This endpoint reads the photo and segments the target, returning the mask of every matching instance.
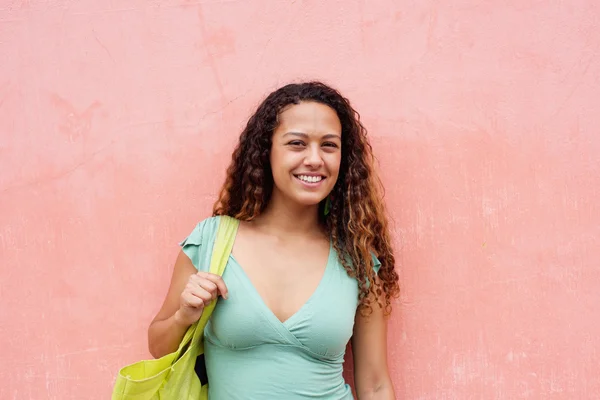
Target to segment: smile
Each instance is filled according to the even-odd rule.
[[[322,176],[304,175],[294,175],[297,179],[304,183],[309,184],[317,184],[321,182],[326,178]]]

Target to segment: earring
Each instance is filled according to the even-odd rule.
[[[329,195],[326,200],[325,206],[324,209],[324,216],[326,216],[330,213],[331,205],[331,198]]]

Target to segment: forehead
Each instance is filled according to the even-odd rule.
[[[330,106],[315,102],[301,102],[301,103],[288,106],[279,114],[279,124],[276,130],[285,133],[292,130],[304,133],[317,133],[321,134],[334,133],[341,134],[341,123],[335,111]]]

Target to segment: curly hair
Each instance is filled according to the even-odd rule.
[[[373,168],[374,159],[365,128],[361,123],[359,114],[352,107],[349,101],[336,90],[320,82],[312,82],[286,85],[268,95],[248,121],[241,135],[237,146],[232,155],[232,161],[227,171],[227,177],[213,209],[213,215],[227,215],[243,221],[250,221],[262,213],[269,202],[273,187],[273,179],[269,161],[273,134],[279,122],[279,116],[285,107],[303,102],[317,102],[328,106],[335,110],[342,126],[342,154],[339,177],[330,195],[331,205],[327,217],[323,214],[324,200],[319,206],[321,222],[330,236],[341,263],[350,276],[356,278],[359,284],[359,302],[361,309],[368,313],[372,311],[371,305],[374,300],[388,315],[391,310],[391,298],[399,295],[398,276],[394,268],[395,263],[382,196],[382,185]],[[379,259],[381,266],[377,275],[373,269],[373,254]]]

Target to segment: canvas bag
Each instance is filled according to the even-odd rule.
[[[204,361],[204,346],[203,337],[204,329],[217,302],[213,300],[204,310],[200,319],[188,329],[177,350],[158,359],[140,361],[122,368],[119,372],[113,389],[112,400],[208,400],[208,383],[202,384],[198,375],[203,375]],[[239,221],[231,217],[221,216],[214,246],[212,252],[210,267],[210,272],[222,276],[234,243]]]

